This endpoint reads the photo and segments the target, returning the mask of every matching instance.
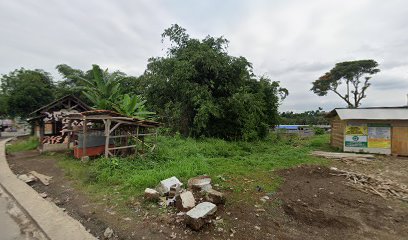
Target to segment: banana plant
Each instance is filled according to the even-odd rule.
[[[128,94],[124,94],[121,100],[115,104],[114,105],[115,110],[120,113],[129,117],[133,117],[141,119],[145,119],[155,114],[154,112],[147,111],[145,105],[146,100],[143,100],[140,96],[136,95],[129,96],[131,95]]]
[[[119,98],[120,94],[120,86],[117,80],[120,76],[118,73],[109,73],[107,69],[103,71],[98,65],[93,65],[92,72],[93,78],[91,79],[80,78],[82,85],[79,89],[82,89],[83,93],[93,104],[95,109],[99,109],[114,110],[114,102]]]

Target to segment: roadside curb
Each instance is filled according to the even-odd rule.
[[[6,159],[5,148],[6,143],[13,138],[11,138],[0,141],[0,184],[10,196],[12,196],[25,213],[26,212],[50,240],[70,240],[72,239],[91,240],[97,239],[89,233],[81,223],[71,217],[60,208],[44,199],[33,189],[25,183],[18,179],[10,169]]]

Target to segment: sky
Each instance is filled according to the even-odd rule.
[[[56,80],[61,78],[55,70],[55,66],[62,63],[84,70],[90,69],[92,64],[97,64],[110,70],[120,70],[130,75],[140,75],[145,70],[148,58],[165,55],[165,47],[160,40],[163,30],[176,23],[187,29],[190,36],[194,38],[203,38],[208,35],[215,37],[223,36],[230,41],[228,51],[232,56],[245,56],[253,65],[254,73],[260,76],[265,75],[288,89],[290,94],[282,103],[279,111],[289,111],[300,112],[307,110],[316,110],[319,106],[328,111],[336,107],[346,107],[345,103],[332,92],[325,97],[318,97],[311,92],[312,82],[329,70],[338,62],[365,59],[375,59],[379,64],[380,72],[371,79],[372,86],[367,90],[367,98],[362,101],[362,106],[399,106],[407,104],[408,82],[408,0],[297,0],[223,0],[86,0],[0,0],[0,74],[5,74],[17,68],[42,69],[53,74]]]

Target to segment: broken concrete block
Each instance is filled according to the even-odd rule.
[[[48,186],[50,181],[53,178],[50,176],[44,175],[39,173],[35,171],[31,171],[30,174],[31,174],[38,179],[45,185]]]
[[[199,191],[204,190],[202,191],[207,191],[210,189],[212,189],[211,182],[211,178],[208,176],[196,176],[198,177],[190,178],[188,181],[188,187],[194,190]]]
[[[108,239],[110,239],[113,235],[114,233],[112,229],[108,227],[108,228],[105,229],[104,233],[104,237]]]
[[[206,222],[207,218],[207,217],[212,215],[216,212],[217,208],[218,207],[214,204],[209,202],[204,202],[199,204],[195,207],[186,213],[187,216],[186,221],[187,225],[191,227],[194,230],[200,230]]]
[[[170,192],[169,190],[168,196],[172,198],[177,196],[180,195],[181,188],[180,185],[176,184],[170,187]]]
[[[47,193],[44,192],[39,194],[42,198],[47,198],[48,197]]]
[[[160,196],[159,192],[154,189],[148,188],[146,188],[144,194],[145,199],[153,201],[158,201]]]
[[[183,185],[177,178],[173,176],[173,177],[163,180],[160,183],[156,188],[157,191],[162,195],[169,193],[171,187],[175,185],[181,186]]]
[[[211,189],[207,191],[207,195],[206,198],[208,201],[218,205],[219,204],[225,204],[225,195],[222,193],[213,189]]]
[[[17,178],[25,182],[26,183],[30,183],[37,180],[38,179],[34,176],[30,174],[28,175],[24,174],[20,174],[22,175],[18,175]]]
[[[195,205],[195,199],[192,192],[191,191],[187,191],[182,193],[176,198],[176,207],[181,211],[186,211],[192,209]]]

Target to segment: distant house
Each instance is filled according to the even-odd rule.
[[[66,131],[67,123],[63,117],[68,114],[84,112],[92,109],[89,106],[79,99],[72,95],[67,95],[48,104],[32,112],[28,120],[32,125],[33,130],[35,136],[39,137],[40,141],[40,146],[43,151],[52,150],[61,150],[58,148],[62,148],[66,149],[66,144],[62,144],[67,141],[67,137],[69,133]]]
[[[337,108],[331,111],[327,116],[330,120],[331,126],[331,138],[330,140],[331,146],[339,148],[346,152],[364,152],[371,153],[390,154],[408,156],[408,107],[404,106],[402,107],[379,107],[351,109],[345,108]]]
[[[277,129],[280,133],[289,134],[293,134],[298,135],[304,137],[308,136],[312,136],[314,135],[314,131],[312,127],[308,125],[279,125],[277,126],[276,127],[276,131]]]

